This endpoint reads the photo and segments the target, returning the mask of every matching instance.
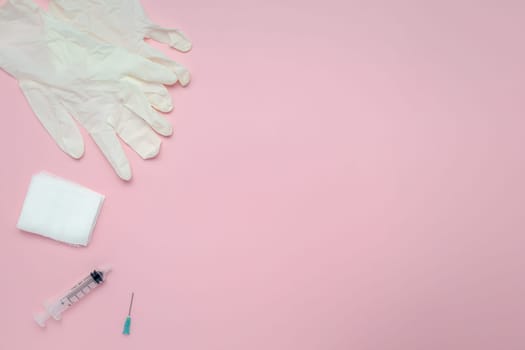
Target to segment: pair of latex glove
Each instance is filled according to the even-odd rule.
[[[171,60],[145,43],[144,39],[149,38],[167,44],[180,51],[185,52],[191,49],[191,44],[179,30],[162,28],[149,20],[138,0],[50,0],[48,12],[42,9],[30,0],[8,0],[4,5],[0,5],[0,67],[18,80],[20,87],[37,117],[62,150],[74,158],[80,158],[84,152],[84,143],[74,119],[90,134],[120,178],[128,181],[131,177],[131,169],[119,139],[123,140],[144,159],[157,156],[161,141],[158,134],[167,136],[173,133],[171,124],[156,111],[167,112],[172,109],[171,98],[165,86],[179,82],[183,85],[189,84],[190,74],[183,66]]]

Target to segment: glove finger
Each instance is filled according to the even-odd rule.
[[[167,89],[163,85],[159,85],[159,89],[161,87],[163,91],[157,90],[159,91],[155,91],[149,90],[144,92],[145,95],[150,105],[157,110],[164,113],[167,113],[173,110],[173,106],[172,99]]]
[[[163,65],[151,61],[147,59],[140,56],[135,56],[133,61],[128,68],[127,73],[130,77],[149,82],[154,83],[158,83],[168,85],[172,85],[176,83],[178,79],[177,75],[172,71]]]
[[[191,75],[188,69],[181,64],[174,61],[170,61],[165,65],[168,67],[173,71],[175,72],[181,85],[184,86],[188,85],[191,79]]]
[[[32,81],[19,81],[20,87],[32,109],[44,127],[62,150],[72,157],[77,159],[83,156],[84,150],[84,145],[82,136],[76,124],[65,108],[53,98],[52,92],[48,89]]]
[[[172,98],[167,89],[164,85],[145,82],[130,78],[131,79],[127,79],[128,82],[138,87],[142,92],[151,106],[157,110],[165,113],[170,112],[173,108]]]
[[[107,126],[102,127],[90,133],[93,139],[96,143],[117,174],[122,179],[128,181],[132,177],[130,164],[118,139],[114,130]]]
[[[189,39],[185,36],[183,32],[177,29],[170,29],[161,27],[157,25],[153,25],[148,28],[146,33],[146,37],[168,45],[182,52],[187,52],[192,49],[192,44]]]
[[[168,57],[163,53],[157,50],[144,42],[140,48],[140,55],[154,62],[162,65],[166,67],[176,74],[177,77],[182,86],[186,86],[190,81],[191,77],[189,70],[181,64],[173,60]]]
[[[131,119],[130,114],[136,119],[140,119],[150,125],[146,128],[151,132],[150,127],[154,129],[158,133],[164,136],[170,136],[173,132],[172,126],[167,119],[158,114],[150,105],[150,102],[142,91],[148,87],[137,86],[138,82],[121,88],[122,98],[125,102],[124,105],[127,110],[122,112],[122,116]],[[119,122],[123,121],[122,117]]]
[[[142,158],[145,159],[153,158],[159,154],[161,141],[157,135],[141,117],[123,107],[118,118],[112,118],[110,121],[118,135]]]

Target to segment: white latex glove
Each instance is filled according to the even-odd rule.
[[[173,84],[177,78],[173,72],[163,66],[122,49],[101,42],[74,29],[65,23],[48,15],[30,0],[10,0],[0,8],[0,67],[18,80],[19,85],[36,115],[61,149],[74,158],[80,158],[84,151],[83,139],[71,115],[87,130],[117,173],[122,179],[129,180],[131,176],[130,166],[117,136],[121,138],[144,159],[154,157],[160,149],[160,138],[151,128],[162,135],[171,135],[172,128],[168,121],[153,110],[151,105],[162,110],[167,93],[161,84]]]
[[[192,44],[179,29],[164,28],[152,22],[147,16],[139,0],[51,0],[49,4],[49,12],[56,17],[69,22],[76,28],[113,45],[125,48],[150,60],[164,65],[176,73],[181,84],[186,86],[190,80],[190,75],[187,69],[180,64],[172,60],[161,52],[154,49],[143,40],[149,38],[166,44],[182,52],[190,51]]]

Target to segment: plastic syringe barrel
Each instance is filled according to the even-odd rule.
[[[56,300],[49,302],[44,305],[45,311],[34,316],[34,320],[42,327],[45,327],[45,323],[51,316],[56,320],[61,320],[61,314],[71,306],[81,300],[84,296],[104,282],[108,273],[110,272],[110,268],[106,268],[102,269],[96,269]]]

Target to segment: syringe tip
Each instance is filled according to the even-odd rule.
[[[45,327],[46,325],[45,323],[50,317],[49,313],[45,312],[42,312],[34,315],[34,319],[41,327]]]

